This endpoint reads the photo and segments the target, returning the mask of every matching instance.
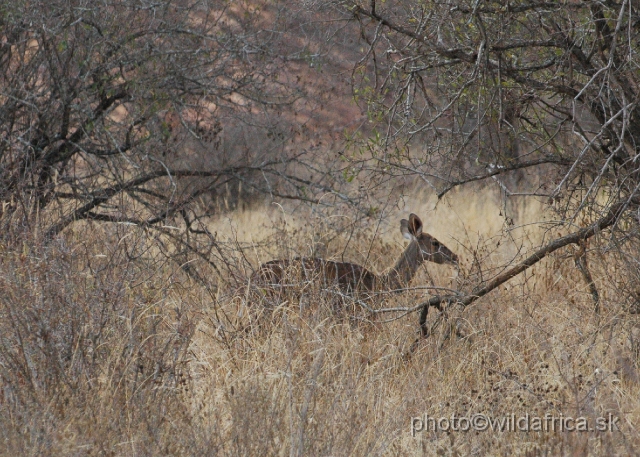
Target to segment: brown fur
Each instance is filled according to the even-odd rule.
[[[403,219],[401,223],[401,233],[411,241],[396,263],[386,274],[376,275],[362,266],[346,262],[338,262],[317,258],[301,258],[272,260],[261,265],[252,277],[252,283],[266,289],[279,290],[286,286],[285,282],[288,277],[318,283],[325,288],[337,287],[345,294],[354,296],[361,292],[400,291],[408,285],[420,265],[425,261],[429,261],[440,264],[450,264],[457,265],[458,257],[430,234],[422,233],[422,222],[415,214],[411,214],[408,221]]]

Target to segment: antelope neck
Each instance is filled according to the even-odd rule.
[[[416,274],[417,270],[424,260],[420,252],[419,244],[416,240],[412,240],[405,250],[400,256],[395,265],[386,273],[381,276],[381,281],[388,289],[393,290],[405,288]]]

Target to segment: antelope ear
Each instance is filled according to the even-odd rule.
[[[408,225],[408,229],[411,234],[417,238],[419,237],[422,232],[423,225],[422,222],[418,216],[413,213],[411,213],[409,217]]]
[[[409,229],[409,222],[405,219],[403,219],[399,222],[401,223],[401,227],[400,227],[403,237],[411,241],[415,239],[415,238],[411,233]]]

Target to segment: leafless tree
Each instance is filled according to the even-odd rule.
[[[286,34],[296,25],[295,12],[278,2],[233,2],[197,0],[73,2],[10,2],[0,8],[0,218],[3,234],[38,222],[49,239],[76,221],[85,220],[138,225],[171,238],[176,245],[209,261],[215,240],[202,221],[213,213],[211,203],[223,196],[250,199],[259,194],[313,202],[317,191],[341,197],[327,173],[318,173],[318,160],[299,138],[303,125],[294,118],[293,109],[309,111],[304,85],[294,77],[296,65],[307,65],[306,46]]]
[[[370,175],[410,176],[421,180],[441,197],[454,188],[482,180],[499,185],[504,198],[541,198],[557,213],[557,226],[569,235],[551,240],[534,254],[501,275],[486,278],[462,300],[466,305],[540,260],[552,251],[573,243],[582,247],[585,240],[608,228],[609,236],[598,236],[596,246],[610,249],[626,266],[630,296],[638,278],[638,210],[640,183],[640,122],[639,89],[640,11],[636,1],[464,1],[419,2],[399,0],[382,2],[374,1],[323,2],[341,20],[358,26],[366,49],[353,71],[354,93],[377,123],[378,134],[371,137],[365,148],[369,155],[353,155],[360,173]],[[594,299],[599,299],[592,280],[588,280]],[[428,303],[436,307],[443,299],[437,296]],[[586,270],[586,261],[581,257],[576,264]],[[420,323],[426,318],[427,305]]]

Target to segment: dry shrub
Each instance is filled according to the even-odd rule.
[[[25,237],[21,249],[4,245],[0,257],[0,372],[1,428],[0,455],[175,455],[208,449],[208,442],[199,440],[190,413],[182,401],[190,387],[187,365],[187,352],[194,330],[194,310],[180,297],[184,294],[182,279],[163,264],[155,264],[143,258],[133,260],[122,246],[112,243],[87,243],[56,241],[45,247],[34,237]],[[130,237],[129,245],[137,243]]]

